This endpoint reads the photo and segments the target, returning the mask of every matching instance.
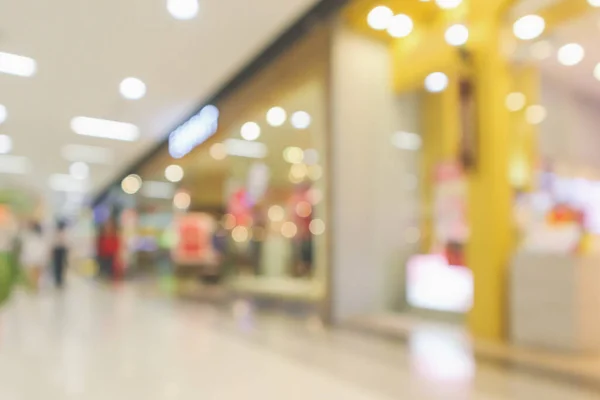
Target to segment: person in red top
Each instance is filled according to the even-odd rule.
[[[104,225],[98,238],[98,247],[97,251],[99,268],[99,277],[104,278],[113,278],[115,275],[115,269],[120,246],[118,234],[115,225],[114,221],[110,220]]]

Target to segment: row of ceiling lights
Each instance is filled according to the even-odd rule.
[[[86,117],[76,117],[71,120],[71,127],[74,132],[80,135],[126,141],[136,141],[139,136],[139,128],[133,124]],[[38,69],[36,61],[32,58],[0,51],[0,73],[3,73],[20,77],[31,77],[35,75]],[[186,20],[194,18],[199,13],[199,5],[198,0],[166,0],[166,9],[175,19]],[[119,85],[119,92],[125,99],[132,100],[142,99],[146,95],[147,89],[146,85],[141,79],[134,77],[126,77]],[[74,161],[69,168],[69,173],[72,178],[79,180],[86,180],[89,175],[89,167],[85,162],[73,160],[78,157],[69,157],[70,161]],[[11,137],[0,133],[0,154],[7,154],[11,152],[13,147]],[[8,119],[8,109],[0,103],[0,125]]]
[[[387,30],[388,34],[395,38],[401,38],[410,35],[414,27],[414,22],[408,15],[402,14],[395,15],[391,9],[385,6],[377,6],[370,11],[367,17],[367,21],[370,27],[375,30]],[[538,38],[544,33],[546,25],[545,21],[540,15],[527,15],[518,19],[513,25],[514,36],[522,40],[532,40]],[[578,64],[585,58],[585,49],[579,43],[570,43],[562,46],[557,52],[558,61],[565,66],[573,66]],[[469,41],[469,28],[462,24],[453,24],[445,30],[445,39],[448,44],[454,46],[463,46]],[[444,91],[448,85],[449,81],[447,75],[442,72],[434,72],[426,77],[424,84],[426,90],[434,93]],[[533,45],[531,50],[534,57],[541,59],[549,57],[552,51],[551,45],[544,41]],[[462,4],[462,0],[436,0],[436,4],[443,9],[455,8]],[[600,81],[600,62],[594,70],[594,76]],[[600,0],[587,0],[592,7],[600,7]]]
[[[287,112],[282,108],[277,106],[270,109],[266,115],[266,120],[269,125],[273,127],[281,127],[287,120]],[[240,130],[240,134],[242,138],[248,141],[253,141],[258,139],[261,134],[261,128],[259,124],[253,121],[250,121],[243,124]],[[310,114],[304,111],[296,111],[291,115],[290,120],[291,123],[294,128],[300,130],[304,130],[308,128],[312,121]]]
[[[399,14],[395,15],[391,9],[385,6],[377,6],[370,11],[367,17],[367,23],[372,29],[381,31],[386,30],[391,37],[398,38],[406,37],[411,34],[414,28],[414,23],[411,17],[405,14]],[[447,43],[453,46],[462,46],[466,44],[469,38],[469,30],[464,24],[453,24],[446,29],[445,34],[445,39]],[[424,83],[425,89],[429,92],[436,93],[444,91],[447,87],[449,83],[449,78],[444,72],[433,72],[426,77]],[[462,5],[462,0],[436,0],[436,4],[442,9],[452,9]]]

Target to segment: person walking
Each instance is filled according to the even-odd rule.
[[[48,247],[44,237],[41,225],[37,222],[31,222],[25,229],[21,236],[21,241],[20,262],[23,269],[27,276],[28,282],[35,291],[39,290],[39,284],[41,275],[44,268],[48,262]]]
[[[55,286],[60,289],[64,286],[64,276],[68,258],[68,249],[67,224],[63,221],[59,221],[56,226],[56,230],[55,235],[53,249],[53,274]]]
[[[114,221],[110,220],[102,227],[98,240],[98,250],[99,278],[111,279],[115,277],[115,271],[117,264],[120,245],[118,233]]]

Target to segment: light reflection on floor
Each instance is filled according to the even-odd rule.
[[[138,286],[129,284],[112,287],[99,287],[95,284],[74,280],[65,293],[44,292],[37,296],[20,292],[0,314],[0,400],[125,399],[203,399],[216,400],[243,399],[278,400],[335,399],[353,400],[414,399],[475,399],[498,400],[505,399],[584,400],[600,398],[597,394],[547,380],[474,364],[468,349],[460,339],[449,341],[430,330],[416,331],[408,345],[364,336],[349,332],[328,330],[315,315],[303,321],[292,321],[277,315],[258,314],[250,302],[240,300],[227,312],[199,302],[182,302],[167,298],[148,297]]]

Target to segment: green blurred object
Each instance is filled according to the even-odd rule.
[[[0,252],[0,304],[4,303],[8,298],[10,294],[15,279],[14,275],[13,258],[8,252]]]

